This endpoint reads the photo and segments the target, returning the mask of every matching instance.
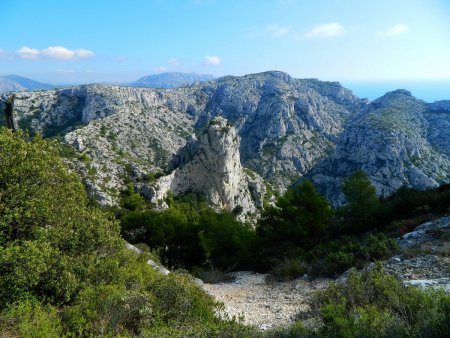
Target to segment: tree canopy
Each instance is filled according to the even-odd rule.
[[[354,223],[355,228],[364,228],[379,206],[379,200],[376,194],[376,190],[363,170],[357,170],[352,175],[345,179],[342,185],[342,190],[345,195],[347,202],[344,208],[344,212],[350,221]]]

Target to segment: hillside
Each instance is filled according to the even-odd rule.
[[[335,205],[343,203],[344,199],[340,189],[343,180],[352,174],[355,169],[362,169],[368,174],[379,195],[388,196],[404,185],[421,190],[437,186],[450,181],[449,133],[450,121],[450,108],[445,101],[428,104],[411,96],[410,92],[403,90],[398,90],[386,94],[382,97],[372,102],[364,109],[349,120],[344,131],[337,141],[335,150],[331,155],[312,169],[306,176],[312,180],[323,194],[329,198]]]

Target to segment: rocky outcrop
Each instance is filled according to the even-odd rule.
[[[147,262],[148,266],[149,265],[159,273],[163,275],[167,275],[170,274],[170,271],[166,268],[160,264],[151,259],[148,259]],[[137,254],[143,254],[143,253],[140,249],[133,245],[127,242],[125,242],[125,247],[129,250],[136,253]]]
[[[392,193],[402,186],[407,186],[419,189],[431,188],[450,181],[450,158],[448,154],[448,129],[442,127],[450,124],[450,112],[442,111],[438,112],[430,111],[429,105],[412,97],[410,93],[404,90],[400,90],[389,93],[372,102],[369,106],[353,116],[348,122],[344,132],[338,139],[336,148],[332,155],[317,165],[307,175],[335,206],[344,203],[344,197],[340,191],[340,187],[344,179],[352,174],[355,170],[362,169],[368,174],[379,195],[386,196]]]
[[[449,239],[450,231],[450,217],[446,216],[420,225],[411,232],[404,235],[399,239],[401,254],[390,259],[384,262],[387,271],[394,274],[403,280],[406,285],[411,285],[425,288],[429,287],[442,289],[450,294],[450,272],[448,268],[450,263],[450,243]]]
[[[309,79],[294,79],[285,73],[274,71],[237,77],[228,76],[199,86],[200,91],[209,96],[205,109],[198,118],[197,125],[202,125],[215,116],[224,116],[235,125],[242,140],[240,149],[242,163],[256,172],[282,190],[290,184],[293,180],[309,171],[313,165],[330,153],[334,147],[334,142],[342,131],[346,120],[366,103],[338,84]]]
[[[241,220],[245,220],[255,215],[262,206],[262,200],[265,193],[265,187],[261,178],[258,178],[256,174],[252,173],[247,174],[241,165],[239,153],[240,141],[235,128],[224,118],[218,117],[211,120],[209,124],[199,136],[198,140],[192,139],[180,153],[175,162],[177,166],[169,175],[161,177],[152,185],[143,184],[139,187],[143,193],[148,195],[154,203],[158,203],[170,191],[176,196],[192,192],[206,197],[211,206],[217,209],[221,209],[235,212]]]

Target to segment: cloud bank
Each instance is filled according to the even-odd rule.
[[[94,52],[83,48],[72,50],[62,46],[51,46],[40,50],[24,46],[14,52],[16,56],[22,59],[31,60],[47,59],[64,60],[68,61],[71,60],[83,59],[90,58],[94,56]]]

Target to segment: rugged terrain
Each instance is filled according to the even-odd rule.
[[[316,291],[326,288],[333,279],[310,279],[306,277],[287,282],[266,282],[266,275],[249,272],[235,272],[230,275],[235,278],[232,282],[217,284],[202,284],[204,289],[225,305],[225,312],[231,316],[243,316],[245,323],[264,329],[290,324],[300,317],[307,318],[311,315],[310,302]],[[412,232],[406,234],[398,239],[401,251],[399,255],[391,258],[383,263],[386,270],[401,279],[405,284],[420,287],[426,287],[441,288],[450,293],[450,217],[445,217],[420,225]],[[341,281],[349,274],[346,272],[334,281]],[[372,268],[375,263],[370,263],[366,268]]]
[[[221,117],[217,117],[211,120],[198,139],[192,138],[180,152],[178,156],[172,161],[173,171],[168,175],[160,177],[154,183],[142,183],[138,185],[138,189],[155,204],[162,200],[170,190],[174,196],[193,193],[205,196],[211,206],[219,210],[225,210],[233,212],[242,220],[253,218],[263,206],[263,199],[266,193],[266,189],[262,178],[250,171],[245,172],[241,165],[239,151],[240,141],[235,129],[228,121]]]
[[[343,180],[354,172],[355,168],[364,170],[369,176],[379,195],[385,196],[389,195],[404,185],[420,189],[425,189],[438,186],[443,183],[450,181],[450,159],[449,154],[450,148],[449,139],[450,115],[449,102],[444,101],[428,104],[411,96],[409,92],[401,89],[387,94],[373,102],[349,119],[344,132],[340,135],[333,153],[320,163],[315,166],[307,176],[319,187],[320,191],[336,205],[343,202],[344,198],[340,191],[340,186]]]
[[[172,89],[158,89],[123,87],[107,85],[84,85],[67,89],[17,93],[16,114],[21,128],[39,132],[48,137],[58,137],[78,151],[79,155],[70,157],[74,169],[82,175],[92,194],[103,206],[117,203],[117,195],[130,177],[135,185],[154,182],[155,177],[170,173],[172,164],[194,133],[199,136],[211,119],[217,116],[225,118],[235,129],[240,138],[239,153],[242,166],[250,169],[272,184],[276,190],[282,191],[293,182],[304,177],[310,178],[335,205],[343,202],[339,183],[357,169],[365,170],[381,195],[388,195],[403,184],[422,189],[450,181],[449,143],[450,103],[445,101],[428,104],[414,98],[404,90],[392,92],[370,103],[355,96],[337,82],[325,82],[313,79],[295,79],[282,72],[272,71],[238,77],[230,76]]]

